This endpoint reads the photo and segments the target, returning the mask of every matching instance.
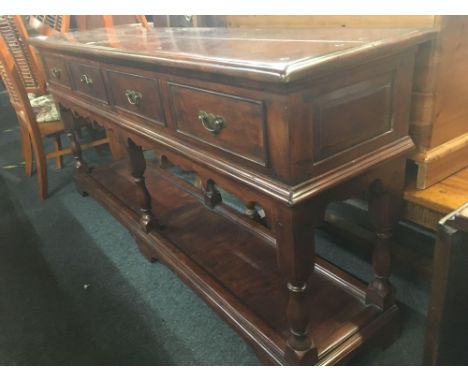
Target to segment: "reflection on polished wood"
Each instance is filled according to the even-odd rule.
[[[129,54],[133,54],[136,61],[158,64],[168,67],[192,68],[202,70],[201,65],[211,72],[232,73],[265,80],[286,82],[308,75],[319,68],[326,66],[331,61],[362,60],[383,49],[402,48],[426,40],[428,33],[428,29],[347,29],[341,28],[290,29],[238,29],[216,28],[147,28],[135,26],[131,28],[115,27],[113,35],[119,42],[118,48],[114,48],[108,41],[106,28],[100,28],[78,33],[69,33],[53,36],[47,39],[37,39],[33,44],[43,48],[60,46],[64,50],[87,54],[98,51],[103,57],[122,58]]]

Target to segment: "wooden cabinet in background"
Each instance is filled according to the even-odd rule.
[[[434,20],[434,26],[440,31],[435,41],[423,47],[419,55],[415,74],[414,101],[411,134],[417,146],[417,151],[413,154],[412,159],[416,166],[416,187],[420,189],[426,188],[468,166],[468,16],[436,16]]]

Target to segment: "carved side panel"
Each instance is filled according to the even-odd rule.
[[[314,160],[317,162],[356,146],[365,144],[371,140],[376,138],[393,130],[393,109],[392,104],[393,82],[393,73],[387,73],[371,80],[363,81],[323,94],[315,100],[314,121]]]
[[[291,154],[291,169],[295,183],[327,173],[340,171],[344,168],[365,166],[366,158],[377,158],[385,147],[391,145],[399,145],[405,139],[409,141],[409,124],[414,57],[414,50],[409,50],[397,55],[373,61],[369,61],[348,70],[344,74],[325,78],[310,84],[310,88],[303,92],[290,98],[291,108],[289,112],[291,144],[295,149]]]

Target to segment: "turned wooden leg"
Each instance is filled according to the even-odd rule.
[[[290,332],[286,352],[286,357],[291,364],[314,364],[317,360],[317,351],[313,339],[308,331],[309,315],[309,308],[305,303],[306,294],[310,292],[307,283],[313,270],[315,253],[314,246],[314,232],[315,224],[312,216],[308,216],[301,210],[295,210],[283,205],[278,211],[278,216],[276,226],[278,264],[285,277],[289,297],[286,312]]]
[[[83,160],[82,155],[81,147],[77,138],[76,126],[75,119],[71,110],[67,109],[60,105],[60,112],[66,134],[70,142],[70,146],[74,160],[75,168],[79,171],[84,172],[88,172],[89,168],[85,161]]]
[[[128,139],[127,150],[129,159],[131,175],[136,188],[136,195],[141,214],[140,223],[143,230],[147,233],[151,231],[151,229],[160,227],[157,221],[154,217],[151,210],[151,197],[146,187],[144,174],[146,167],[146,161],[141,146],[136,145],[131,139]]]
[[[385,188],[381,181],[374,181],[369,188],[369,212],[370,218],[374,226],[376,234],[376,242],[372,257],[374,276],[367,289],[366,300],[367,304],[374,304],[382,309],[386,309],[394,303],[394,298],[392,289],[389,280],[391,265],[391,252],[390,243],[392,235],[392,229],[395,224],[401,208],[401,196],[397,194],[396,195]]]

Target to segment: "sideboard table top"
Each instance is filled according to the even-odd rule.
[[[309,76],[319,69],[334,67],[356,60],[366,60],[376,54],[415,45],[432,37],[436,30],[429,28],[390,28],[384,29],[330,28],[296,29],[262,28],[145,28],[135,24],[118,26],[111,30],[102,28],[81,32],[74,32],[46,37],[41,36],[30,39],[36,47],[59,49],[63,51],[113,58],[125,58],[163,66],[185,69],[203,69],[215,73],[246,77],[271,82],[288,82]]]

